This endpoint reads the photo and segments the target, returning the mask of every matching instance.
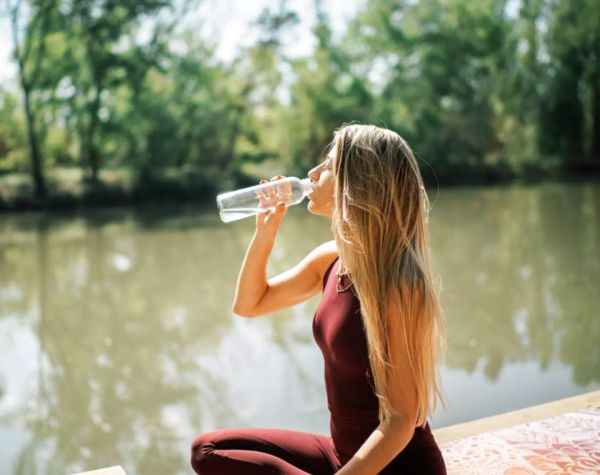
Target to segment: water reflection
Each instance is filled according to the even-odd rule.
[[[600,204],[599,187],[595,185],[553,185],[536,188],[494,189],[477,191],[455,190],[444,193],[432,225],[433,247],[445,285],[443,302],[449,323],[449,366],[464,368],[472,372],[482,360],[484,374],[490,379],[496,379],[506,363],[532,360],[538,361],[541,369],[546,369],[552,358],[557,356],[566,364],[572,367],[574,381],[578,386],[600,381],[600,322],[595,316],[598,302],[597,287],[600,275],[600,264],[598,244]]]
[[[264,319],[248,320],[233,316],[230,309],[237,273],[253,230],[252,220],[223,225],[213,210],[166,209],[159,212],[109,211],[81,217],[4,217],[0,222],[0,439],[8,451],[0,465],[0,473],[31,474],[67,473],[120,463],[132,474],[187,473],[188,441],[199,431],[230,426],[286,427],[325,433],[328,429],[320,352],[312,340],[311,319],[319,298]],[[460,394],[458,386],[503,383],[503,375],[530,375],[531,382],[550,385],[550,399],[600,386],[600,322],[596,317],[599,276],[600,187],[594,184],[572,185],[561,184],[527,188],[459,189],[441,191],[434,204],[430,223],[434,258],[444,281],[443,303],[450,333],[446,378],[451,398]],[[290,209],[270,260],[269,275],[288,269],[319,243],[331,238],[326,222],[297,207]],[[452,423],[467,418],[459,396],[443,422]],[[481,400],[482,412],[500,410],[496,402]],[[514,381],[507,390],[518,395],[521,388]],[[556,385],[569,374],[572,381]]]

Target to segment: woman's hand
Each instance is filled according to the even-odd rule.
[[[261,207],[266,209],[256,215],[256,226],[258,231],[265,232],[269,232],[275,235],[280,225],[281,221],[287,210],[287,203],[291,196],[291,186],[288,182],[277,186],[277,191],[274,186],[267,187],[266,192],[256,191]],[[277,181],[286,177],[279,175],[272,178],[270,181]],[[267,183],[267,180],[262,179],[260,183]]]

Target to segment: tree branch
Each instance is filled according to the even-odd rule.
[[[51,12],[55,4],[55,0],[51,0],[46,3],[41,12],[42,20],[42,25],[39,37],[40,37],[34,69],[29,83],[33,86],[37,81],[39,75],[42,57],[44,56],[46,47],[46,38],[49,27],[50,21],[49,21]]]

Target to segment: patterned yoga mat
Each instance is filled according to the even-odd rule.
[[[600,408],[592,408],[567,413],[557,416],[457,440],[440,444],[444,457],[449,475],[533,475],[600,474]]]

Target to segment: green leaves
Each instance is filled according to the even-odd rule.
[[[1,107],[14,109],[0,113],[0,169],[5,172],[32,169],[26,159],[32,138],[39,140],[37,165],[82,167],[91,181],[98,181],[102,168],[127,168],[142,177],[184,173],[221,188],[252,181],[278,167],[282,174],[303,174],[317,162],[336,128],[345,122],[367,122],[389,127],[401,133],[433,170],[423,167],[427,179],[449,183],[498,179],[521,174],[545,173],[550,163],[577,170],[598,170],[600,143],[600,16],[600,0],[523,0],[517,4],[504,0],[434,0],[423,2],[404,0],[371,0],[350,20],[343,36],[332,28],[325,2],[314,0],[316,22],[311,26],[314,49],[303,57],[290,57],[290,44],[298,38],[301,17],[282,0],[276,7],[263,10],[254,23],[255,43],[245,47],[230,64],[221,63],[212,46],[181,22],[196,4],[190,0],[56,1],[30,0],[17,9],[21,35],[18,46],[24,79],[19,85],[29,101],[28,120],[15,120],[14,94],[3,90]]]

